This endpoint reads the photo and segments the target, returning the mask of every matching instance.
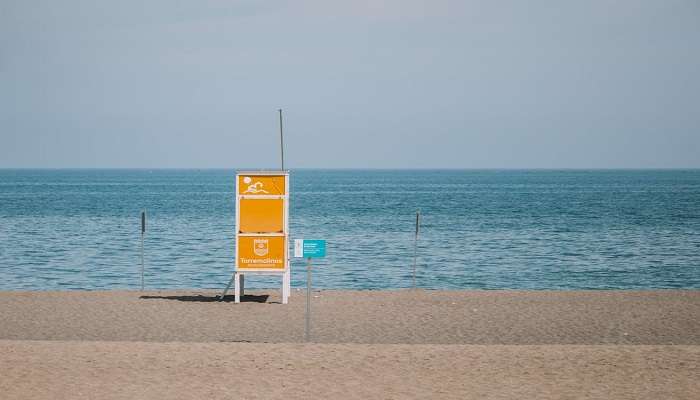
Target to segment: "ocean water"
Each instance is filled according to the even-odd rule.
[[[291,238],[315,238],[328,240],[328,257],[314,261],[314,287],[328,288],[378,289],[411,287],[415,211],[421,209],[422,223],[418,247],[417,285],[425,288],[448,289],[611,289],[700,288],[700,170],[298,170],[291,173]],[[145,241],[147,289],[222,288],[231,276],[234,256],[234,170],[0,170],[0,290],[56,290],[135,289],[140,287],[140,210],[148,210],[148,228]],[[304,260],[292,259],[292,286],[305,286]],[[279,278],[251,278],[245,283],[250,287],[279,287]]]

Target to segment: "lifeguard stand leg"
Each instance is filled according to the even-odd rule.
[[[219,301],[223,301],[225,296],[233,283],[235,279],[236,273],[235,271],[223,292],[219,298]]]
[[[235,273],[234,274],[234,286],[235,298],[234,302],[236,303],[240,303],[241,291],[241,275],[237,272]]]
[[[244,296],[244,295],[245,287],[244,289],[245,283],[245,278],[244,274],[240,273],[239,272],[240,285],[239,283],[240,292],[240,296]]]

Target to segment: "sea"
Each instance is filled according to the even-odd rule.
[[[543,290],[700,288],[700,170],[291,170],[290,238],[326,239],[328,256],[311,261],[314,288],[361,289],[406,289],[414,285],[428,289],[500,289]],[[141,211],[146,210],[147,224],[144,239],[145,289],[223,289],[233,273],[235,245],[235,170],[163,169],[1,169],[0,174],[0,290],[80,290],[139,289],[141,284]],[[306,261],[296,258],[292,260],[292,287],[306,286]],[[246,287],[280,288],[279,277],[249,277]],[[416,212],[420,211],[420,231],[416,240]]]

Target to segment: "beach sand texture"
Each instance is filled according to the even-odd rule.
[[[313,291],[313,344],[303,344],[304,291],[293,291],[289,306],[278,304],[278,291],[253,291],[242,304],[215,301],[216,291],[144,292],[0,292],[0,391],[2,399],[97,398],[209,398],[213,399],[246,398],[594,398],[651,399],[663,398],[700,399],[700,291],[409,291]]]

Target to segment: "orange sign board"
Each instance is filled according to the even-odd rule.
[[[287,272],[288,262],[288,189],[288,173],[284,171],[239,172],[237,176],[237,226],[236,269],[241,270],[256,270],[260,271],[271,270]]]
[[[239,212],[239,233],[284,233],[284,199],[250,199],[242,198],[239,202],[240,211]]]
[[[240,236],[238,240],[237,257],[237,261],[239,268],[252,269],[285,269],[287,253],[285,236]]]
[[[239,194],[247,196],[276,195],[285,195],[286,194],[285,176],[249,175],[239,175],[238,180]]]

